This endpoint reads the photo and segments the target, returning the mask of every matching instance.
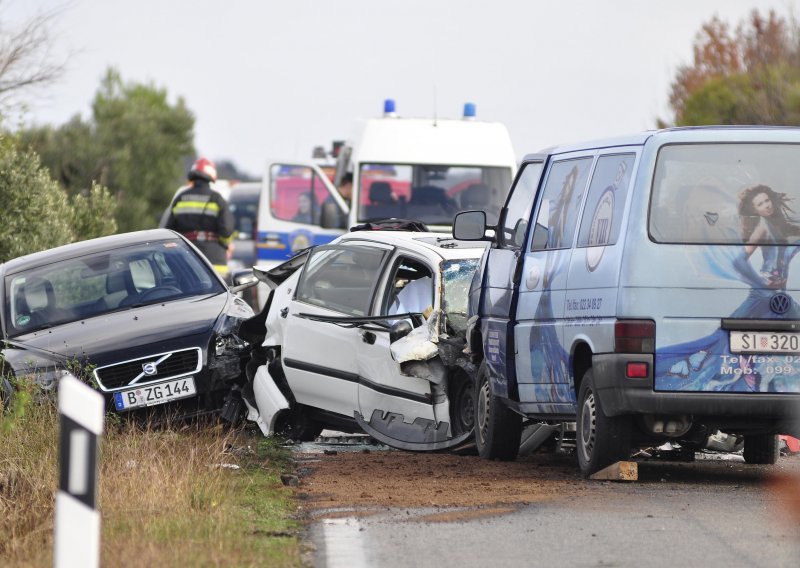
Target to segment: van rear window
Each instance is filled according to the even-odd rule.
[[[659,151],[651,195],[649,222],[649,234],[654,241],[663,243],[694,244],[766,245],[797,244],[800,236],[800,144],[719,143],[715,144],[678,144],[665,146]]]

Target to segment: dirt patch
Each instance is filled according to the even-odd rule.
[[[573,505],[594,506],[599,499],[605,508],[612,505],[602,496],[623,492],[619,482],[586,480],[580,475],[574,455],[554,453],[536,453],[513,462],[488,461],[472,455],[417,453],[390,450],[370,453],[296,454],[299,486],[295,489],[305,511],[313,517],[330,517],[330,513],[348,517],[379,512],[388,508],[408,508],[467,509],[467,511],[448,511],[447,515],[470,514],[481,515],[485,511],[505,510],[520,505],[566,499]],[[639,462],[639,480],[626,490],[626,495],[634,495],[640,491],[683,489],[695,487],[718,488],[721,484],[748,487],[762,486],[774,475],[785,474],[795,482],[794,491],[786,491],[787,484],[780,489],[788,501],[800,494],[800,455],[782,458],[777,466],[749,466],[743,463],[701,461],[684,463],[647,460]]]
[[[308,509],[322,509],[380,507],[482,507],[547,501],[566,492],[572,494],[588,487],[588,483],[580,477],[573,457],[568,455],[536,454],[511,463],[483,460],[476,456],[460,456],[449,454],[429,454],[389,451],[369,454],[345,453],[334,455],[297,455],[302,472],[298,493]]]
[[[516,511],[518,509],[511,507],[496,507],[492,508],[484,508],[450,511],[416,517],[411,520],[419,522],[450,522],[467,521],[481,518],[485,518],[505,515]]]

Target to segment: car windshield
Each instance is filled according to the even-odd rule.
[[[7,276],[4,283],[6,300],[5,305],[8,336],[12,337],[52,326],[97,316],[113,311],[169,300],[223,292],[224,287],[206,264],[182,241],[176,239],[119,248],[58,261]]]
[[[661,148],[656,165],[651,198],[649,229],[651,237],[657,242],[686,244],[773,245],[797,244],[800,236],[800,218],[797,213],[800,200],[800,144],[720,144],[675,144]]]
[[[472,259],[447,260],[443,265],[444,311],[447,324],[454,334],[463,334],[466,330],[468,315],[468,305],[469,289],[475,273],[481,260],[473,257]]]
[[[512,173],[510,168],[446,165],[374,164],[362,164],[359,174],[358,220],[364,221],[394,217],[419,220],[428,225],[451,226],[456,213],[466,210],[486,210],[488,224],[495,224],[510,187]]]

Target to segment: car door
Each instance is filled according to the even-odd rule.
[[[464,440],[453,435],[447,396],[447,379],[444,367],[435,355],[439,351],[432,338],[438,336],[438,320],[434,317],[424,321],[422,313],[437,314],[441,304],[441,285],[437,268],[420,256],[398,250],[381,284],[380,301],[376,306],[376,314],[391,326],[403,321],[414,321],[415,328],[411,333],[399,339],[388,330],[381,332],[362,328],[363,343],[359,363],[361,379],[359,386],[359,420],[362,428],[376,438],[395,447],[423,450],[442,448],[459,443]],[[401,316],[408,313],[419,314],[411,318]]]
[[[380,276],[391,252],[391,247],[382,246],[330,245],[316,248],[307,260],[293,298],[282,317],[288,318],[282,351],[282,361],[286,378],[297,402],[337,413],[352,418],[358,408],[359,362],[364,343],[361,329],[354,324],[355,318],[368,316],[371,312]]]
[[[514,349],[511,330],[513,289],[518,279],[530,215],[543,170],[544,156],[526,157],[512,191],[502,212],[497,234],[497,246],[487,250],[484,271],[486,278],[481,299],[481,313],[485,343],[484,350],[493,392],[497,396],[507,398],[516,394],[515,387]]]
[[[570,355],[563,345],[563,329],[568,270],[581,206],[585,196],[587,182],[594,160],[594,152],[565,156],[550,163],[534,211],[535,225],[532,230],[521,273],[514,331],[517,384],[520,403],[526,405],[529,412],[569,413],[574,411],[574,401],[568,368]]]

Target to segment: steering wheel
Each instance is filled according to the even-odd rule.
[[[182,290],[174,286],[168,285],[163,285],[151,288],[140,293],[136,298],[136,302],[144,302],[159,299],[178,294],[183,294]]]

